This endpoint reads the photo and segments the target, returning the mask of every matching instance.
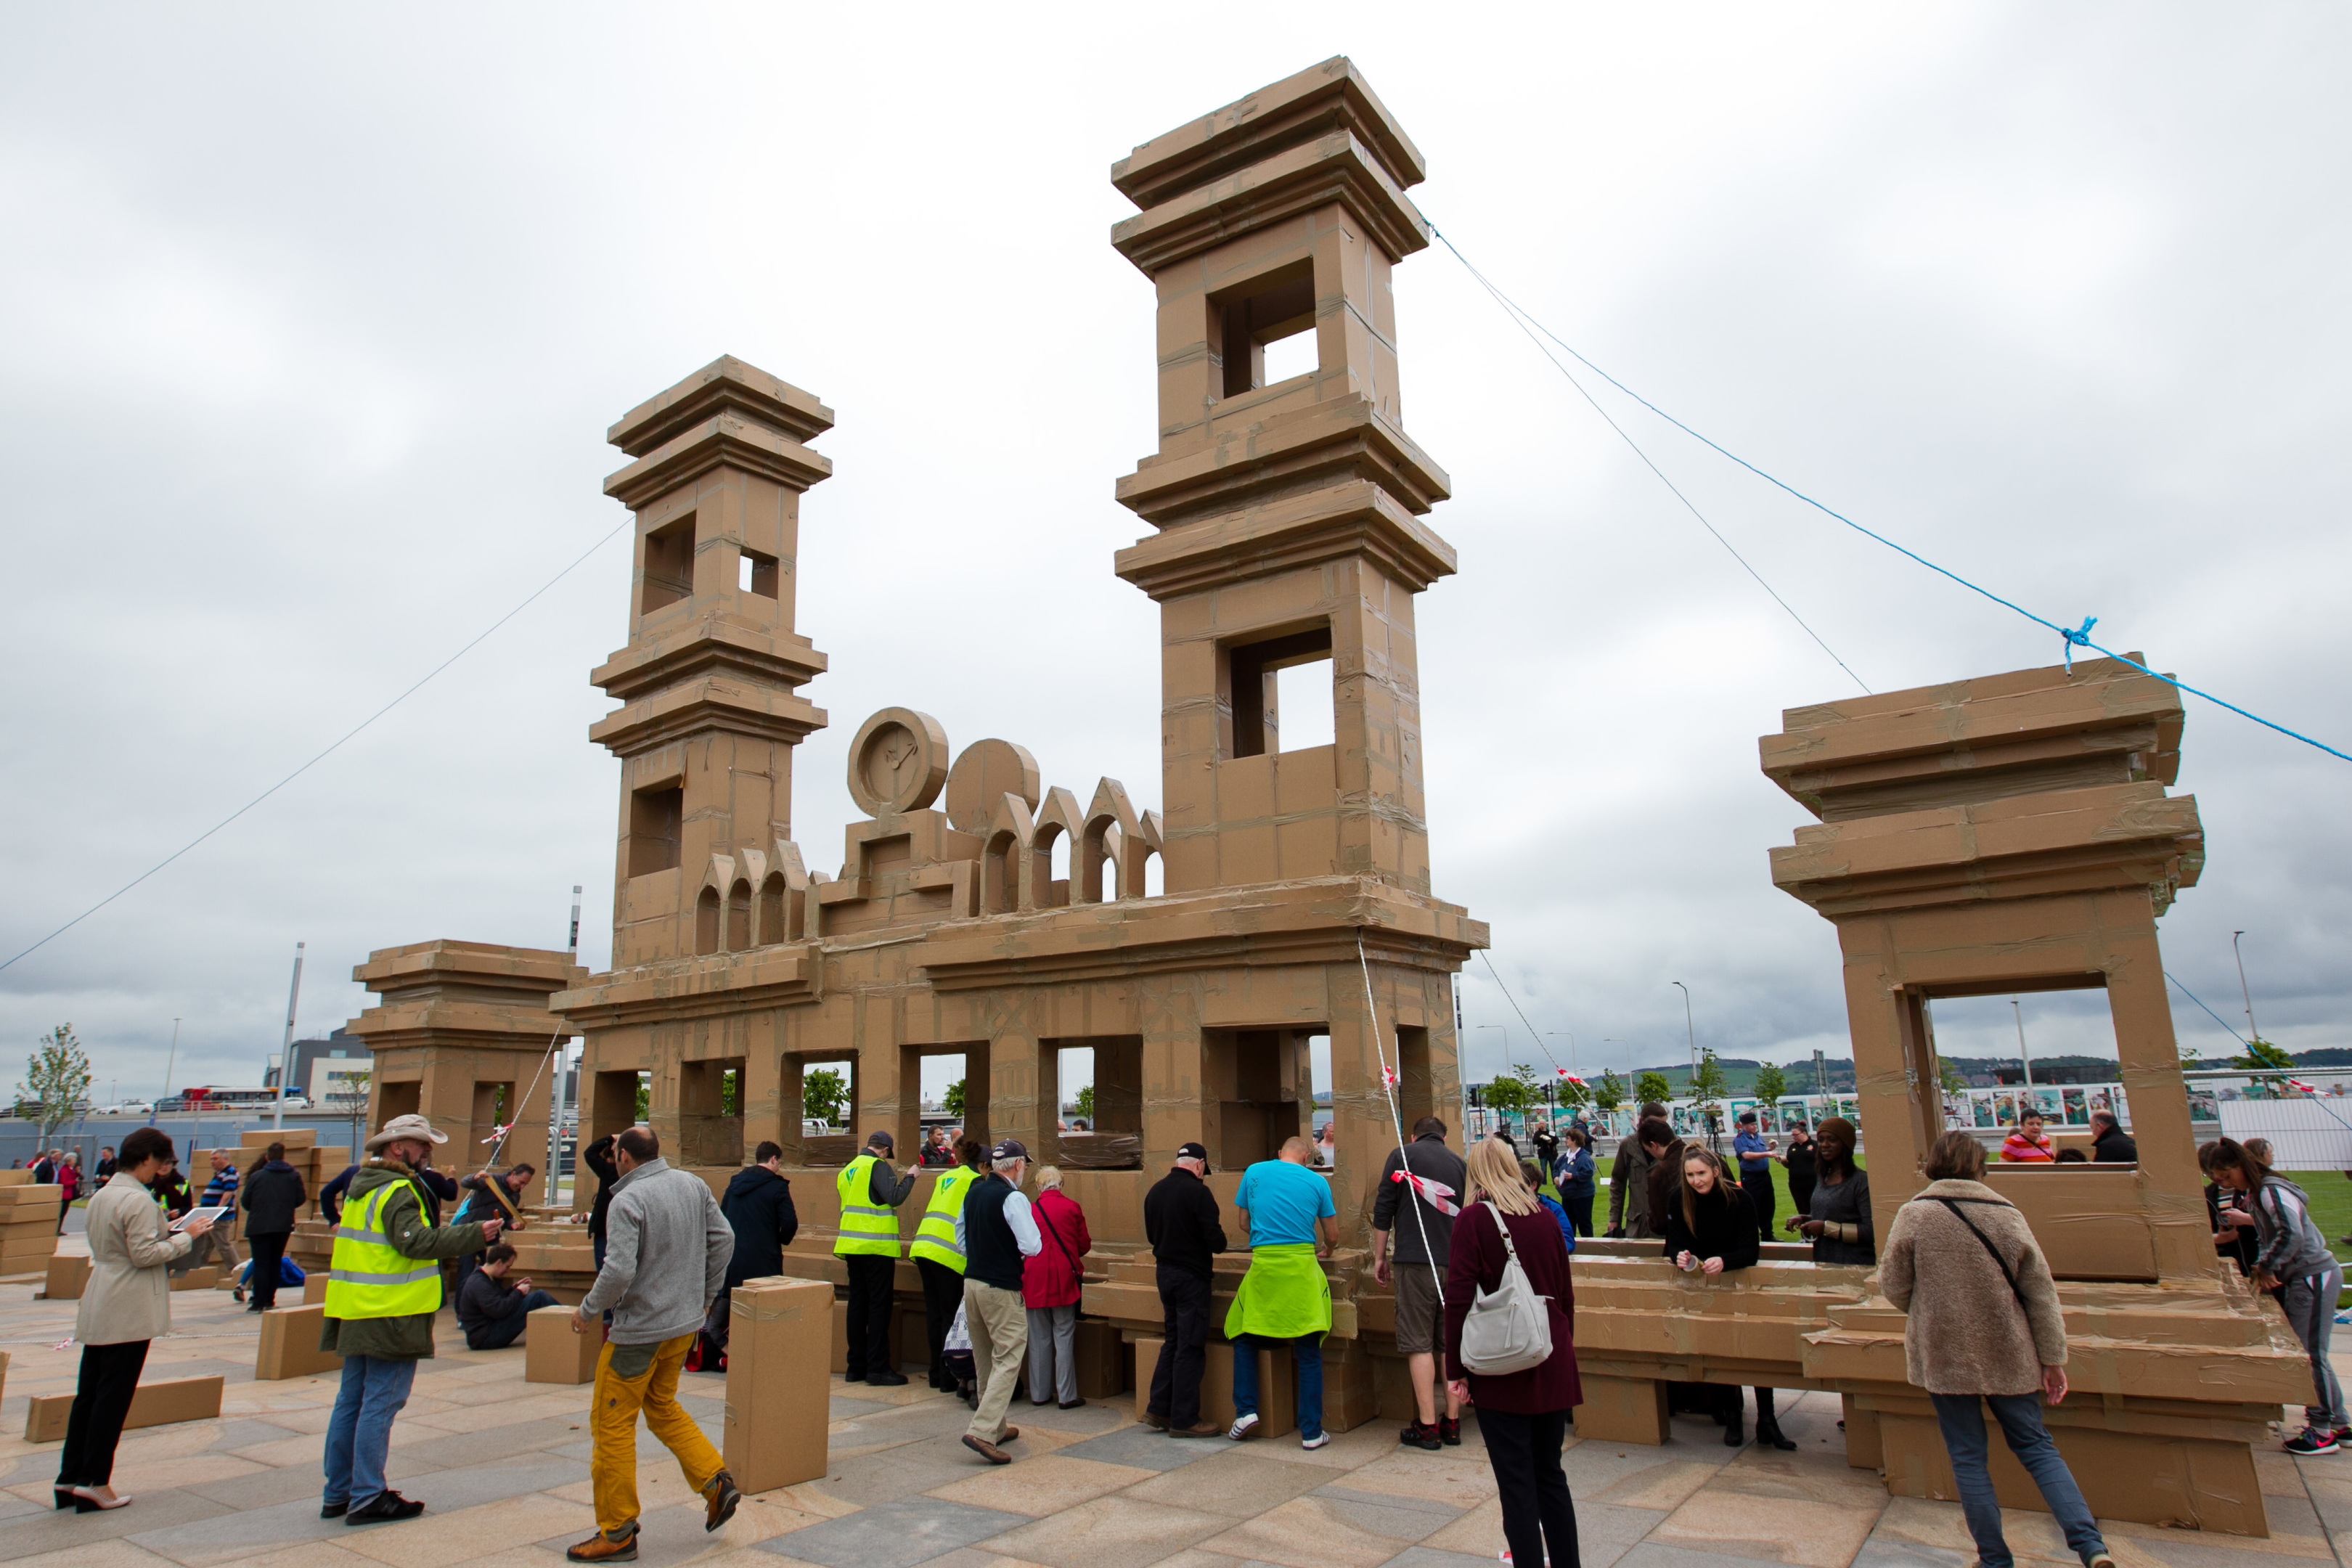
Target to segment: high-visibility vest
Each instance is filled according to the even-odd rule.
[[[912,1258],[927,1258],[962,1274],[965,1270],[965,1254],[956,1244],[956,1225],[971,1185],[978,1178],[978,1173],[967,1166],[959,1166],[940,1172],[909,1250]]]
[[[839,1232],[833,1250],[835,1256],[886,1256],[895,1258],[901,1256],[898,1217],[894,1210],[872,1204],[870,1190],[871,1172],[877,1160],[870,1154],[861,1154],[848,1164],[836,1179],[840,1211]]]
[[[415,1183],[403,1180],[375,1187],[344,1209],[335,1232],[324,1316],[345,1321],[436,1313],[443,1299],[437,1260],[411,1258],[392,1246],[383,1215],[391,1194],[404,1187],[416,1194],[421,1207],[424,1194]]]

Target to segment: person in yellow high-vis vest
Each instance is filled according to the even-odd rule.
[[[955,1237],[956,1224],[971,1186],[982,1174],[983,1148],[968,1136],[955,1142],[955,1164],[940,1170],[909,1251],[918,1267],[925,1295],[930,1386],[943,1392],[957,1393],[961,1385],[945,1363],[945,1342],[962,1300],[966,1258]]]
[[[903,1385],[908,1380],[897,1369],[889,1341],[890,1315],[895,1292],[895,1267],[902,1255],[897,1211],[914,1190],[914,1173],[899,1177],[889,1162],[896,1144],[891,1132],[877,1130],[836,1179],[841,1218],[834,1252],[845,1260],[848,1279],[846,1309],[846,1381],[881,1386]]]
[[[383,1474],[392,1422],[409,1396],[417,1361],[434,1356],[432,1324],[443,1296],[437,1260],[479,1251],[497,1238],[502,1221],[436,1226],[417,1175],[435,1145],[447,1141],[422,1115],[393,1117],[365,1145],[366,1157],[352,1178],[336,1227],[320,1349],[342,1356],[341,1382],[326,1436],[322,1519],[343,1518],[348,1526],[416,1517],[425,1506],[389,1489]]]

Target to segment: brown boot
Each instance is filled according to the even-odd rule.
[[[1163,1432],[1169,1429],[1171,1421],[1167,1415],[1147,1409],[1140,1418],[1141,1424]]]
[[[963,1446],[980,1455],[991,1464],[1000,1466],[1011,1464],[1012,1457],[1004,1453],[996,1446],[967,1433],[961,1439]]]
[[[702,1494],[706,1500],[706,1532],[716,1531],[731,1519],[740,1500],[741,1494],[727,1470],[722,1468],[704,1489]]]
[[[625,1538],[614,1542],[602,1530],[587,1540],[567,1548],[565,1555],[568,1561],[578,1563],[604,1563],[635,1562],[637,1557],[636,1531],[633,1526]]]

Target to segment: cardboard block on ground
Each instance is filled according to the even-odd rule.
[[[2107,1430],[2053,1418],[2049,1431],[2095,1516],[2241,1535],[2263,1536],[2269,1533],[2252,1451],[2244,1440]],[[1916,1410],[1880,1409],[1878,1424],[1886,1489],[1894,1495],[1957,1501],[1959,1497],[1937,1421],[1923,1398]],[[2002,1442],[1990,1445],[1990,1468],[1997,1500],[2004,1509],[2048,1512],[2038,1488]]]
[[[173,1291],[213,1289],[222,1282],[222,1270],[216,1266],[208,1265],[190,1269],[171,1279],[170,1288]]]
[[[572,1332],[573,1308],[561,1305],[540,1308],[530,1313],[525,1333],[525,1382],[576,1385],[593,1382],[604,1341],[601,1330],[578,1333]]]
[[[819,1370],[818,1346],[832,1332],[832,1288],[820,1282],[767,1279],[745,1283],[731,1293],[723,1452],[728,1468],[742,1490],[758,1492],[822,1478],[826,1470],[829,1381]]]
[[[1296,1430],[1296,1376],[1290,1352],[1260,1351],[1255,1352],[1259,1359],[1259,1436],[1281,1436]],[[1233,1397],[1233,1373],[1235,1347],[1228,1342],[1213,1341],[1206,1347],[1206,1363],[1199,1394],[1202,1419],[1229,1427],[1236,1414]],[[1149,1405],[1150,1379],[1163,1340],[1155,1335],[1135,1341],[1137,1380],[1134,1412],[1139,1421]]]
[[[1078,1394],[1087,1400],[1111,1401],[1127,1391],[1126,1350],[1117,1327],[1100,1320],[1082,1320],[1076,1324],[1075,1349]]]
[[[43,1299],[52,1300],[79,1300],[91,1272],[91,1259],[86,1255],[55,1255],[48,1262]]]
[[[328,1271],[322,1269],[307,1272],[302,1288],[302,1302],[306,1305],[322,1304],[325,1300],[330,1276]]]
[[[0,1170],[0,1190],[31,1184],[33,1173],[30,1169]]]
[[[224,1381],[220,1374],[142,1384],[136,1388],[124,1426],[126,1429],[215,1418],[220,1415]],[[25,1439],[30,1442],[58,1442],[66,1436],[74,1395],[68,1394],[34,1396],[29,1402]]]
[[[1668,1434],[1667,1385],[1664,1381],[1608,1377],[1587,1373],[1580,1375],[1583,1401],[1573,1413],[1574,1434],[1580,1439],[1592,1439],[1654,1446],[1665,1443]]]
[[[343,1358],[319,1349],[325,1318],[323,1304],[275,1308],[262,1314],[255,1375],[260,1382],[340,1372]]]

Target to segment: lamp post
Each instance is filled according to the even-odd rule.
[[[288,1012],[278,1067],[276,1076],[276,1092],[273,1104],[273,1130],[282,1130],[287,1079],[290,1071],[293,1040],[304,953],[306,943],[298,942],[291,979]]]
[[[2250,1039],[2261,1039],[2252,1006],[2250,990],[2247,984],[2240,940],[2245,932],[2241,930],[2232,932],[2232,946],[2242,984],[2242,993],[2249,1023]]]
[[[1691,1081],[1695,1093],[1696,1070],[1696,1051],[1689,987],[1682,982],[1677,980],[1671,983],[1683,990],[1685,1001],[1686,1028],[1689,1043]]]
[[[1506,1067],[1507,1070],[1507,1026],[1503,1025],[1483,1025],[1475,1026],[1476,1030],[1494,1029],[1501,1030],[1505,1034],[1504,1049],[1506,1059]],[[1492,1115],[1492,1107],[1486,1107],[1489,1115]]]

